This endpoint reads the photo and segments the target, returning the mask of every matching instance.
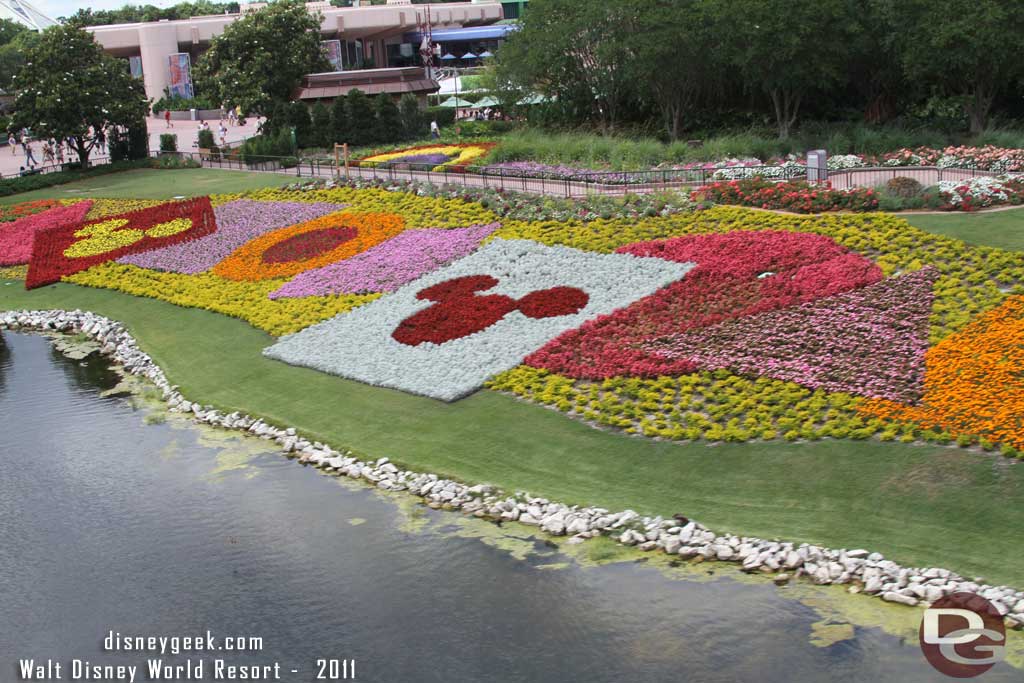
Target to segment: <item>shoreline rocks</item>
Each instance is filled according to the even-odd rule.
[[[700,561],[713,560],[739,564],[744,572],[771,575],[778,586],[802,577],[820,585],[850,585],[850,590],[911,607],[927,605],[953,592],[974,592],[992,602],[1012,628],[1024,628],[1024,591],[972,581],[947,569],[931,567],[903,567],[868,549],[830,549],[821,546],[716,533],[681,515],[668,518],[642,516],[631,510],[614,512],[603,508],[570,506],[518,491],[510,495],[488,484],[468,485],[426,473],[402,470],[386,457],[361,461],[348,450],[338,451],[325,444],[305,438],[294,428],[280,428],[236,411],[228,414],[186,399],[119,323],[89,312],[52,310],[48,311],[12,311],[0,313],[0,329],[86,334],[96,340],[103,354],[122,366],[126,372],[149,379],[160,391],[171,412],[190,413],[195,421],[229,429],[244,430],[262,439],[275,441],[286,456],[340,476],[365,480],[367,484],[387,491],[405,491],[422,499],[429,507],[453,510],[495,520],[514,521],[533,526],[552,536],[569,536],[569,542],[578,543],[602,535],[645,552],[662,552],[684,560]]]

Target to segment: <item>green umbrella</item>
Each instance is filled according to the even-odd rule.
[[[531,105],[540,104],[549,101],[549,99],[543,95],[534,93],[522,99],[517,103],[520,105]]]
[[[440,103],[440,107],[455,108],[464,108],[473,106],[472,102],[456,97],[451,97]]]
[[[474,107],[478,108],[485,107],[491,107],[500,105],[499,101],[492,97],[488,96],[475,103]]]

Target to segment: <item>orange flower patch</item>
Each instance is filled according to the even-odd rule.
[[[947,338],[926,353],[925,393],[919,406],[910,406],[883,400],[871,400],[863,403],[859,410],[871,416],[916,422],[926,427],[946,430],[955,436],[964,435],[977,436],[995,444],[1008,444],[1019,450],[1024,448],[1024,297],[1016,296],[1008,299],[1000,306],[980,316],[960,332]]]
[[[269,232],[254,239],[240,247],[210,271],[219,276],[236,281],[251,281],[287,277],[352,257],[400,233],[404,228],[404,219],[398,215],[379,213],[360,214],[345,212],[337,212],[310,221]]]

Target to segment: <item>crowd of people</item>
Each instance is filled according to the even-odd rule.
[[[24,128],[18,131],[9,131],[7,141],[13,157],[20,152],[24,157],[24,163],[20,168],[20,175],[26,175],[39,172],[41,166],[78,162],[77,140],[74,136],[58,139],[51,137],[43,139],[34,139],[28,129]],[[96,131],[90,128],[89,135],[95,140],[93,150],[102,155],[106,153],[107,134],[103,129]]]

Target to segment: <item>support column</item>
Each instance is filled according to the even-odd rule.
[[[138,36],[143,69],[145,93],[147,97],[156,100],[163,97],[165,88],[169,85],[168,55],[179,52],[176,27],[172,23],[158,22],[151,22],[138,27]]]

